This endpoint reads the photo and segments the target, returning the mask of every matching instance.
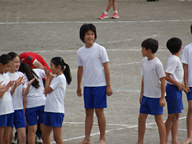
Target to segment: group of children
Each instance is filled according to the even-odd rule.
[[[28,126],[28,144],[35,144],[35,134],[37,126],[37,117],[39,118],[42,135],[43,143],[50,144],[50,134],[53,129],[54,139],[57,144],[63,143],[62,138],[62,124],[65,112],[64,104],[64,100],[67,84],[70,84],[71,80],[70,68],[61,57],[55,57],[51,59],[50,64],[51,73],[46,67],[40,67],[40,69],[32,69],[24,60],[32,60],[32,57],[22,58],[15,53],[11,52],[0,56],[0,120],[0,144],[9,144],[12,133],[13,124],[17,131],[19,139],[19,144],[26,144],[26,123]],[[187,117],[187,123],[188,139],[182,144],[187,144],[192,142],[192,126],[191,122],[192,118],[192,73],[192,44],[187,45],[183,51],[181,62],[179,56],[181,51],[182,41],[178,38],[172,38],[167,41],[167,47],[171,54],[168,59],[166,68],[164,73],[162,62],[154,55],[158,49],[158,41],[150,38],[143,41],[141,45],[142,49],[141,51],[143,56],[141,71],[142,76],[140,99],[140,111],[138,121],[138,140],[137,144],[143,144],[144,140],[145,124],[148,114],[154,115],[159,130],[160,144],[169,144],[168,139],[171,130],[172,136],[172,144],[180,144],[177,140],[178,120],[183,107],[182,98],[182,90],[186,91],[189,107]],[[100,138],[98,144],[106,144],[105,139],[106,122],[104,110],[107,106],[107,95],[111,96],[113,93],[110,80],[110,72],[108,64],[109,59],[105,48],[95,42],[97,37],[96,28],[93,24],[83,24],[80,29],[79,36],[85,45],[77,51],[77,96],[82,97],[82,91],[81,87],[82,77],[84,77],[84,104],[86,116],[85,119],[85,138],[78,144],[91,144],[90,136],[93,123],[94,111],[98,119],[98,124],[100,132]],[[165,104],[167,100],[168,117],[165,123],[163,121],[163,108]],[[39,65],[38,61],[34,61],[33,64]],[[42,78],[46,78],[44,86]],[[182,83],[184,76],[184,86]],[[20,64],[20,58],[22,62]],[[192,25],[191,32],[192,34]]]
[[[66,89],[67,84],[70,84],[71,80],[70,68],[64,61],[61,57],[55,57],[51,59],[50,63],[51,67],[50,68],[52,72],[48,71],[46,67],[42,69],[37,68],[33,69],[26,63],[20,62],[19,56],[14,52],[9,52],[11,53],[1,55],[0,58],[0,120],[0,144],[7,144],[11,143],[12,136],[12,131],[13,125],[16,129],[18,134],[19,144],[26,144],[26,125],[28,126],[27,137],[28,144],[35,144],[35,135],[37,127],[37,118],[38,116],[42,133],[43,143],[50,144],[50,134],[53,129],[54,135],[54,140],[59,144],[63,143],[61,129],[62,131],[62,124],[65,112],[64,107],[64,100]],[[46,78],[45,86],[44,86],[42,78]]]
[[[180,114],[183,109],[182,94],[182,89],[187,95],[188,105],[187,122],[187,126],[188,138],[181,144],[187,144],[192,143],[192,100],[192,94],[191,90],[192,82],[192,44],[187,45],[184,49],[180,60],[179,56],[182,48],[182,42],[179,38],[173,37],[167,41],[166,45],[171,54],[168,59],[166,67],[164,72],[162,63],[160,61],[155,55],[155,54],[158,49],[158,44],[157,40],[153,39],[147,39],[143,41],[141,45],[142,49],[141,51],[144,58],[142,62],[141,74],[143,75],[141,84],[140,103],[140,111],[138,121],[138,139],[137,144],[143,144],[144,142],[145,124],[148,114],[154,115],[156,123],[158,127],[160,139],[160,144],[169,144],[168,139],[169,134],[171,130],[172,135],[172,139],[171,144],[179,144],[177,137],[178,125],[178,121]],[[167,103],[168,116],[165,125],[163,119],[163,106],[165,106],[165,99]],[[167,81],[167,85],[165,87],[165,80]],[[191,26],[191,35],[192,33],[192,24]],[[184,78],[184,85],[182,83]]]

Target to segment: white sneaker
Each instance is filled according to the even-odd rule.
[[[16,134],[11,143],[12,144],[17,144],[18,142],[18,136]]]
[[[35,143],[38,144],[43,144],[43,142],[41,138],[41,137],[36,136],[35,139]]]

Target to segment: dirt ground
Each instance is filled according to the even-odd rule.
[[[70,66],[73,79],[72,84],[67,87],[67,91],[65,99],[65,106],[66,110],[62,134],[63,140],[65,144],[74,144],[80,142],[84,136],[84,122],[85,116],[83,98],[76,97],[76,74],[77,70],[76,61],[76,52],[83,44],[79,38],[79,28],[84,23],[92,23],[96,25],[98,37],[97,41],[106,48],[110,60],[109,64],[111,73],[111,82],[114,94],[108,98],[108,107],[105,112],[107,122],[106,135],[106,140],[107,144],[133,144],[137,142],[138,130],[139,98],[141,78],[140,71],[142,58],[140,45],[143,40],[150,37],[159,40],[159,49],[156,55],[166,67],[166,61],[170,54],[166,48],[166,43],[169,38],[174,37],[179,37],[183,42],[183,47],[192,41],[192,36],[189,29],[192,22],[192,1],[164,0],[160,0],[157,2],[147,2],[144,0],[117,0],[117,6],[120,17],[119,19],[111,19],[99,20],[98,18],[106,8],[107,0],[0,0],[0,50],[1,54],[13,51],[19,54],[25,51],[31,51],[40,54],[46,61],[49,64],[50,59],[55,56],[61,56]],[[147,126],[144,140],[146,144],[155,144],[159,143],[158,130],[153,116],[148,116],[147,122]],[[186,123],[187,104],[186,95],[183,93],[184,110],[181,114],[179,122],[178,138],[179,142],[183,142],[187,138]],[[91,139],[92,144],[97,144],[99,137],[99,130],[97,124],[97,120],[95,117]],[[163,117],[166,121],[167,113],[167,109],[165,106]],[[112,16],[113,10],[109,10],[109,16]],[[54,142],[52,137],[52,144]]]

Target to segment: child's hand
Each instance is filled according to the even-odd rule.
[[[10,87],[14,85],[15,81],[11,81],[5,86],[9,88]]]
[[[23,84],[23,78],[25,77],[21,76],[23,77],[19,77],[15,82],[15,85],[16,87],[22,84]]]
[[[29,81],[28,84],[29,85],[30,85],[34,82],[35,78],[35,77]]]
[[[77,88],[77,92],[76,90],[78,96],[81,97],[82,96],[81,89],[82,88]]]
[[[44,67],[45,74],[47,77],[50,76],[50,72],[48,71],[46,67]]]
[[[8,90],[5,84],[3,85],[1,85],[3,81],[1,81],[0,84],[0,93],[5,92]]]
[[[159,103],[160,106],[163,107],[165,106],[165,98],[160,98]]]
[[[106,94],[109,96],[111,96],[113,93],[111,86],[107,86],[106,89]]]
[[[182,84],[181,83],[178,87],[179,92],[180,91],[183,90],[184,85]]]
[[[184,91],[187,95],[190,91],[190,90],[188,85],[185,85],[184,89],[185,87]]]

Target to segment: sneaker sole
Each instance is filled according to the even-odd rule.
[[[112,17],[112,19],[118,19],[120,17]]]
[[[102,20],[103,19],[107,19],[109,17],[104,17],[106,18],[97,18]]]

